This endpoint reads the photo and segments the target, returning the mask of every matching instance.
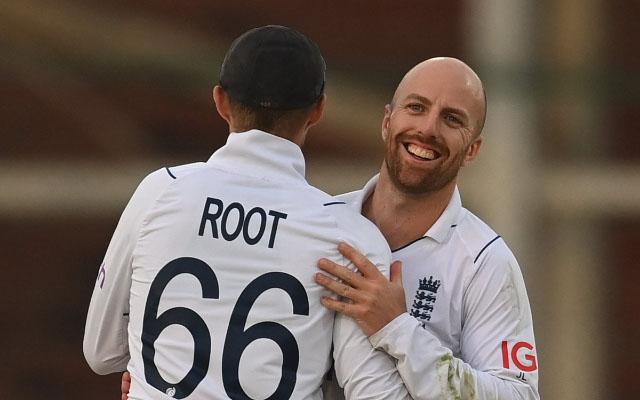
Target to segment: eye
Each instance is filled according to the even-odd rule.
[[[423,112],[425,110],[425,106],[423,104],[417,103],[409,103],[406,107],[411,111],[417,113]]]
[[[445,117],[444,117],[447,122],[448,123],[452,125],[458,126],[462,125],[462,122],[456,115],[452,114],[446,114]]]

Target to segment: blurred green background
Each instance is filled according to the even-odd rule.
[[[464,205],[485,219],[506,239],[520,261],[532,303],[540,368],[540,389],[543,399],[629,399],[638,397],[640,302],[637,293],[640,276],[640,2],[634,0],[316,1],[251,1],[87,0],[83,1],[3,0],[0,5],[0,224],[2,264],[0,337],[4,355],[0,373],[0,399],[119,399],[119,375],[101,377],[93,374],[82,358],[82,339],[85,316],[97,270],[123,207],[142,177],[156,168],[205,159],[226,140],[226,126],[216,114],[210,96],[224,53],[233,39],[249,28],[267,24],[285,24],[303,32],[319,43],[328,64],[328,108],[324,120],[313,130],[306,146],[308,180],[332,194],[357,189],[379,168],[381,158],[380,126],[383,109],[404,73],[419,61],[439,55],[462,58],[477,71],[486,84],[489,108],[481,159],[464,171],[461,184]]]

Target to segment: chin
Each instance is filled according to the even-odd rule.
[[[409,194],[422,194],[427,193],[433,191],[431,185],[423,180],[415,177],[411,177],[395,176],[393,180],[395,184],[395,186],[403,192]]]
[[[394,184],[404,193],[416,195],[422,195],[437,192],[443,189],[456,179],[457,174],[443,174],[445,173],[423,174],[419,175],[415,174],[405,173],[401,172],[393,177]]]

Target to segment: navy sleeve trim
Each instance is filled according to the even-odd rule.
[[[346,204],[345,202],[339,201],[334,201],[336,202],[331,202],[323,204],[323,206],[326,206],[338,204]]]
[[[494,242],[502,236],[498,235],[484,246],[478,254],[474,260],[474,265],[478,259],[483,252]]]
[[[129,313],[123,313],[123,316],[129,316]]]
[[[390,250],[393,252],[391,253],[396,252],[405,248],[421,240],[428,238],[428,236],[423,236],[404,245],[396,249]]]
[[[165,167],[165,168],[167,172],[173,179],[177,179],[175,175],[173,175],[173,174],[169,168],[170,167]]]

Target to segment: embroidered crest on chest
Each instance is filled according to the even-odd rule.
[[[417,319],[422,321],[423,328],[424,326],[424,321],[429,321],[431,318],[431,314],[434,308],[434,304],[436,300],[437,291],[441,285],[441,280],[435,280],[431,275],[427,281],[427,278],[419,279],[419,285],[415,295],[410,314]]]

